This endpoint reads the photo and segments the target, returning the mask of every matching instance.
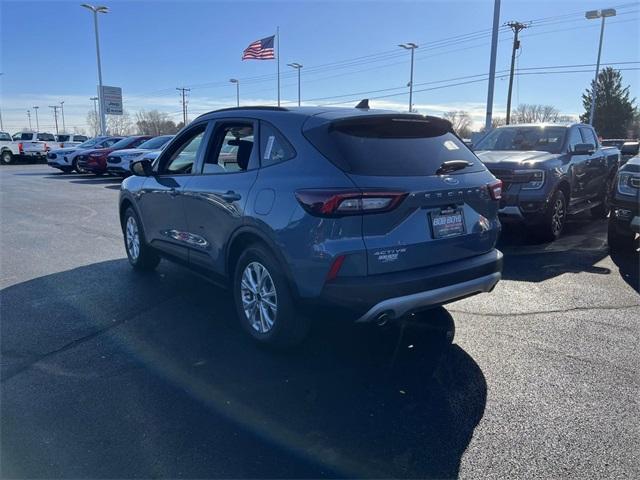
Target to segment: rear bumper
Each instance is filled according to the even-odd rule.
[[[361,322],[374,321],[384,314],[390,319],[402,317],[407,314],[447,303],[479,293],[491,291],[501,277],[503,254],[495,249],[485,254],[440,265],[401,272],[363,277],[351,277],[339,278],[324,286],[321,296],[322,302],[349,311]]]

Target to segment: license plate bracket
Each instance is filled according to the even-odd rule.
[[[449,238],[465,234],[465,226],[463,208],[447,208],[441,210],[438,212],[429,212],[429,221],[434,239],[438,239]]]

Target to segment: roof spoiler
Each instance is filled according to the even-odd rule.
[[[363,99],[357,104],[355,108],[358,109],[368,110],[370,109],[369,104],[369,99]]]

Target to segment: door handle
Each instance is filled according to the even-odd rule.
[[[228,192],[219,195],[222,200],[228,203],[232,203],[241,199],[241,195],[233,191],[226,191]]]

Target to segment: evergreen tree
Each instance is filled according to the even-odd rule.
[[[636,98],[630,99],[629,86],[623,87],[621,73],[611,67],[607,67],[598,74],[596,102],[593,125],[598,135],[604,138],[626,138],[627,130],[633,121],[636,111],[634,104]],[[582,122],[588,123],[592,99],[592,88],[587,88],[582,96],[583,105],[585,109],[585,113],[580,118]]]

